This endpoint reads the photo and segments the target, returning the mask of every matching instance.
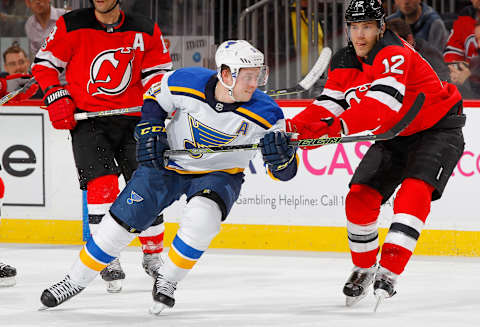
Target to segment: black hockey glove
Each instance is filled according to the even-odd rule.
[[[160,169],[164,168],[164,160],[163,155],[165,150],[169,149],[165,127],[163,122],[149,120],[151,121],[142,121],[135,127],[134,137],[137,141],[136,158],[139,164],[143,164],[145,166]]]
[[[290,140],[286,132],[280,131],[276,131],[274,132],[270,132],[264,135],[264,136],[260,141],[260,145],[263,158],[264,162],[269,165],[270,171],[278,171],[283,169],[287,167],[290,162],[295,159],[295,156],[297,148],[296,146],[289,146],[288,141]]]

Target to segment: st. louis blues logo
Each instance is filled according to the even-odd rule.
[[[189,115],[188,117],[191,134],[193,140],[189,140],[185,139],[184,144],[185,149],[199,148],[206,147],[217,146],[221,146],[226,145],[232,142],[239,135],[235,134],[233,135],[227,134],[208,126],[202,123]],[[203,154],[189,154],[196,159],[201,158]]]
[[[144,200],[144,198],[142,197],[134,191],[132,189],[131,193],[130,198],[128,198],[126,202],[131,205],[132,204],[136,202],[140,202]]]

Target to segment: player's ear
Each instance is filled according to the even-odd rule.
[[[231,85],[233,81],[232,76],[230,70],[227,66],[223,67],[222,66],[221,75],[222,79],[225,84],[230,85]]]

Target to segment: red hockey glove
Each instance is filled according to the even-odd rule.
[[[0,96],[2,97],[9,93],[19,89],[23,87],[32,77],[32,75],[26,74],[13,74],[7,76],[4,78],[0,78]],[[29,88],[18,94],[7,103],[19,102],[28,99],[32,96],[37,92],[39,88],[38,84],[34,83]]]
[[[47,91],[44,98],[44,102],[47,107],[52,125],[55,129],[66,129],[71,130],[76,126],[76,122],[74,118],[74,113],[76,108],[71,96],[67,90],[60,86],[55,86]]]
[[[304,139],[312,139],[324,137],[340,137],[341,128],[339,119],[335,117],[320,118],[320,120],[307,122],[296,118],[286,120],[286,132],[298,133],[297,139],[301,140]],[[310,146],[308,147],[300,147],[304,150],[313,149],[320,147],[321,146]]]

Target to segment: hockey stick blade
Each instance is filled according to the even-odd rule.
[[[306,139],[295,141],[290,141],[289,144],[293,146],[300,146],[304,147],[325,145],[343,143],[347,143],[365,141],[379,141],[391,139],[401,133],[414,119],[422,107],[425,100],[425,95],[422,93],[419,94],[406,114],[388,131],[384,133],[376,135],[367,135],[326,138]],[[210,153],[245,151],[256,150],[260,149],[260,144],[256,143],[257,144],[249,144],[225,146],[208,147],[187,149],[169,150],[165,150],[165,159],[172,155],[183,154],[190,154],[194,155]]]
[[[137,106],[137,107],[124,108],[120,109],[116,109],[104,111],[94,112],[86,112],[78,113],[74,114],[74,118],[76,121],[90,119],[90,118],[101,117],[120,115],[124,114],[131,113],[141,112],[141,106]]]
[[[332,54],[332,50],[328,47],[324,47],[321,52],[319,57],[307,75],[295,86],[290,88],[275,90],[271,90],[264,92],[268,95],[273,97],[274,96],[286,95],[300,93],[304,92],[309,90],[317,80],[321,77],[328,67]]]
[[[347,143],[366,141],[380,141],[392,139],[403,131],[414,119],[422,107],[425,100],[425,96],[424,93],[419,93],[414,102],[406,114],[389,130],[384,133],[376,135],[366,135],[326,138],[306,139],[290,142],[290,144],[304,147],[326,145],[330,144]]]
[[[0,107],[9,101],[17,95],[22,92],[29,89],[31,85],[32,85],[36,82],[34,78],[32,78],[34,77],[30,78],[24,86],[18,89],[7,94],[0,99]]]

